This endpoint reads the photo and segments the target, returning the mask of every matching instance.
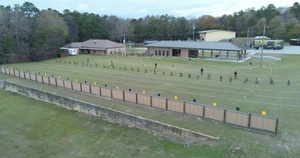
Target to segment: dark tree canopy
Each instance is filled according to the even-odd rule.
[[[12,7],[0,5],[0,57],[4,55],[15,54],[21,55],[24,60],[39,60],[55,56],[60,52],[59,48],[67,43],[84,41],[90,39],[108,39],[117,42],[122,42],[125,35],[129,41],[140,43],[146,40],[191,40],[195,32],[204,30],[219,29],[232,31],[236,31],[238,37],[246,37],[248,32],[250,37],[261,36],[263,32],[264,25],[267,26],[266,35],[272,38],[288,40],[292,38],[300,38],[300,6],[298,2],[294,2],[293,6],[276,8],[272,3],[257,10],[253,8],[237,11],[231,14],[218,17],[214,17],[210,15],[199,15],[199,17],[190,19],[183,17],[175,17],[171,15],[151,16],[149,15],[143,18],[133,19],[126,19],[111,15],[109,16],[105,15],[101,16],[93,13],[82,13],[75,11],[65,10],[61,13],[50,8],[46,10],[40,10],[32,3],[26,2],[21,5],[17,4]],[[199,36],[195,36],[195,40],[199,40]]]

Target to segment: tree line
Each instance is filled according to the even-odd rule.
[[[12,7],[0,5],[0,57],[7,55],[17,55],[20,61],[32,61],[41,60],[57,56],[60,47],[67,43],[84,41],[90,39],[108,39],[117,42],[122,42],[124,38],[133,42],[140,43],[146,40],[186,40],[191,39],[195,34],[195,40],[199,38],[194,32],[205,30],[219,29],[223,30],[236,31],[238,37],[253,37],[262,35],[264,26],[266,26],[265,35],[271,38],[288,40],[292,38],[300,38],[300,6],[298,2],[289,7],[282,7],[276,8],[272,3],[257,10],[250,8],[246,10],[242,10],[229,15],[225,15],[218,17],[214,17],[210,15],[204,15],[197,18],[176,17],[171,15],[151,16],[149,15],[143,18],[131,19],[120,18],[113,15],[105,15],[101,16],[93,13],[81,13],[77,11],[71,11],[67,9],[61,13],[52,9],[40,10],[32,3],[26,2],[21,5],[17,4]]]

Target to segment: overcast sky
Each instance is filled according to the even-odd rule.
[[[84,0],[86,1],[80,0],[27,0],[35,5],[39,10],[50,8],[63,12],[64,9],[68,9],[71,11],[85,12],[99,14],[100,16],[105,15],[114,15],[121,18],[143,18],[148,15],[166,15],[164,14],[172,15],[176,17],[182,16],[188,18],[196,18],[200,17],[204,15],[221,16],[225,14],[232,14],[241,10],[245,10],[249,8],[253,8],[256,10],[260,8],[269,4],[273,4],[277,7],[289,7],[293,5],[297,0],[246,0],[248,1],[240,0]],[[5,6],[9,5],[12,6],[15,4],[23,4],[26,0],[1,0],[0,4]]]

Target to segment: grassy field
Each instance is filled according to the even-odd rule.
[[[212,148],[204,146],[200,147],[196,146],[192,147],[186,147],[182,144],[156,138],[149,133],[134,128],[130,128],[93,117],[91,117],[70,111],[45,103],[38,101],[10,92],[0,90],[0,122],[1,126],[0,131],[0,158],[25,157],[115,157],[156,157],[184,157],[189,154],[192,157],[198,157],[198,155],[203,155],[206,157],[220,157],[222,153],[214,153]]]
[[[218,153],[223,153],[221,157],[297,157],[300,153],[300,127],[298,124],[300,108],[300,100],[299,96],[300,84],[300,77],[298,72],[299,66],[298,62],[300,58],[300,55],[274,55],[283,61],[264,59],[262,68],[260,68],[260,59],[251,59],[252,66],[250,68],[249,61],[242,63],[236,63],[180,59],[182,58],[163,58],[151,57],[147,58],[135,57],[105,56],[98,56],[82,55],[44,61],[42,62],[5,65],[9,67],[21,69],[24,71],[39,73],[71,80],[87,81],[89,83],[97,82],[98,85],[104,86],[106,83],[108,87],[114,88],[117,86],[121,89],[126,90],[131,89],[136,92],[146,91],[146,93],[155,96],[159,93],[164,97],[172,98],[176,95],[180,100],[189,101],[197,98],[197,102],[209,105],[216,101],[217,106],[233,110],[239,106],[241,111],[259,114],[263,111],[266,111],[268,116],[279,118],[279,127],[278,134],[274,136],[263,133],[251,131],[216,122],[199,119],[191,116],[184,116],[138,106],[121,102],[85,96],[40,84],[11,77],[4,75],[0,75],[0,79],[10,80],[42,89],[96,103],[100,105],[109,107],[144,117],[153,119],[207,134],[221,137],[220,145],[206,146],[205,149],[209,153],[214,150]],[[238,71],[238,79],[234,79],[229,83],[229,77],[232,76],[234,71]],[[274,80],[276,85],[269,85],[269,79],[271,76]],[[159,64],[156,70],[157,74],[154,74],[154,63]],[[207,80],[207,73],[212,74],[212,80]],[[204,74],[200,76],[200,67],[204,68]],[[91,65],[81,64],[86,62],[88,57]],[[250,79],[249,83],[243,83],[246,77]],[[254,84],[255,78],[258,78],[259,84]],[[291,80],[291,86],[287,86],[287,80]],[[73,64],[74,61],[79,62],[78,66]],[[113,60],[114,70],[110,65]],[[103,68],[103,65],[108,65],[109,68]],[[172,70],[174,76],[169,76]],[[180,77],[179,73],[183,73],[183,77]],[[224,77],[220,82],[220,75]],[[192,75],[188,79],[188,73]],[[197,146],[200,149],[204,148]]]

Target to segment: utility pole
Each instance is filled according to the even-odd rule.
[[[264,24],[263,32],[263,36],[261,49],[261,53],[260,64],[260,68],[262,68],[262,58],[264,46],[264,42],[265,30],[266,25]]]
[[[246,47],[249,47],[249,27],[247,30],[247,38]]]
[[[126,50],[127,52],[126,48],[127,50],[126,39],[126,35],[124,33],[124,38],[123,42],[125,45],[125,58],[126,56]]]
[[[194,40],[194,35],[195,25],[192,25],[193,33],[193,42]]]

